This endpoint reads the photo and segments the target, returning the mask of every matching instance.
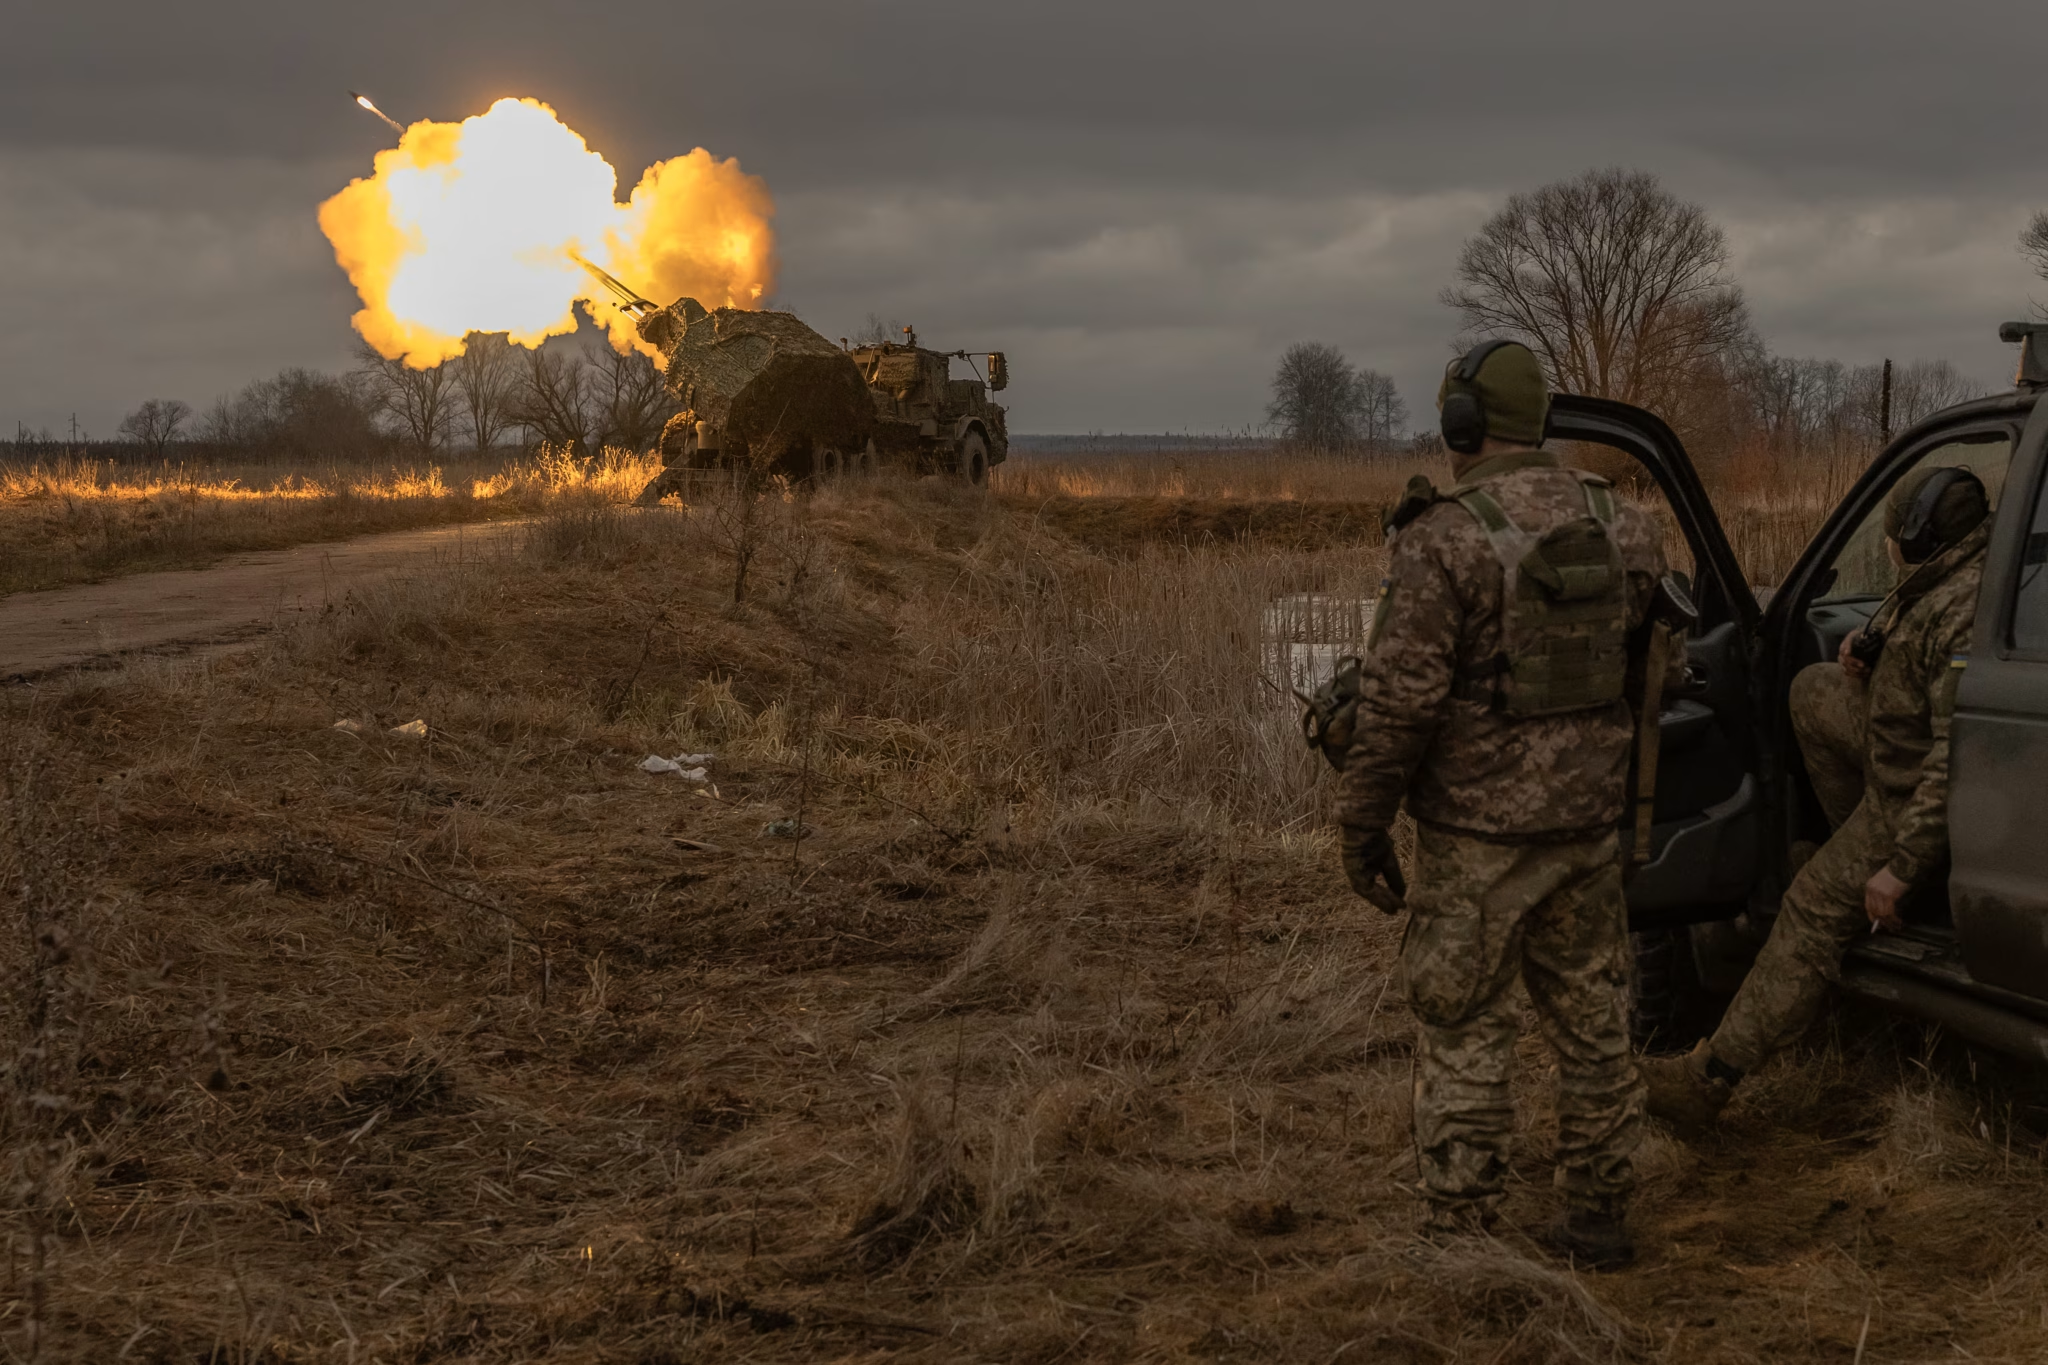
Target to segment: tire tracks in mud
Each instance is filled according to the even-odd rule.
[[[401,570],[453,563],[497,549],[523,520],[433,527],[237,555],[210,567],[132,574],[103,582],[0,596],[0,683],[19,684],[62,670],[112,667],[137,657],[205,653],[240,646],[284,624],[310,617],[355,586]]]

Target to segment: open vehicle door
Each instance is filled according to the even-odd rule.
[[[2034,996],[2048,995],[2048,842],[2031,836],[2024,812],[2048,807],[2048,538],[2048,506],[2041,491],[2048,413],[2034,413],[2038,391],[2023,389],[1946,409],[1907,429],[1881,451],[1824,523],[1761,613],[1695,469],[1673,433],[1653,415],[1615,402],[1555,397],[1549,436],[1618,448],[1642,464],[1664,494],[1692,553],[1701,621],[1686,648],[1706,684],[1703,695],[1666,702],[1651,860],[1628,887],[1632,926],[1642,928],[1732,917],[1751,907],[1769,913],[1790,877],[1790,850],[1796,840],[1824,841],[1829,831],[1801,764],[1786,704],[1792,677],[1806,665],[1835,658],[1841,640],[1864,625],[1898,579],[1884,546],[1884,503],[1896,482],[1921,464],[1967,466],[1983,481],[1998,516],[1975,654],[1991,663],[1965,672],[1954,739],[1958,884],[1983,884],[1980,940],[1988,982],[2026,973]],[[2034,793],[2026,805],[2015,805],[1995,850],[1975,810],[1976,774],[1993,763],[2027,779],[1998,778],[1989,790]],[[1992,911],[1990,886],[2018,876],[2031,887],[2026,909]],[[1910,919],[1946,927],[1948,898],[1937,893],[1908,908]],[[2014,484],[2024,501],[2004,508],[2008,468],[2026,471]],[[2007,971],[2022,938],[2032,945],[2023,967]],[[2019,905],[2008,889],[1998,905]]]
[[[1650,860],[1633,875],[1627,893],[1632,928],[1640,929],[1733,917],[1745,908],[1765,860],[1762,847],[1771,777],[1779,769],[1772,750],[1759,743],[1752,656],[1760,620],[1760,610],[1697,472],[1674,433],[1662,420],[1643,410],[1609,400],[1560,395],[1552,398],[1547,438],[1600,445],[1621,451],[1642,466],[1663,494],[1683,535],[1694,566],[1692,590],[1701,618],[1686,646],[1689,664],[1701,685],[1696,695],[1666,699],[1663,710]],[[1679,547],[1666,545],[1667,558],[1681,566]]]
[[[1983,482],[1997,520],[1994,535],[2008,542],[2015,527],[2004,503],[2008,475],[2034,405],[2035,394],[2025,391],[1994,396],[1947,409],[1911,427],[1890,443],[1874,460],[1830,516],[1785,579],[1765,615],[1758,654],[1758,681],[1767,702],[1762,718],[1767,746],[1791,757],[1778,800],[1783,825],[1770,842],[1785,849],[1796,839],[1824,840],[1828,831],[1799,764],[1785,699],[1794,674],[1810,664],[1834,659],[1842,639],[1864,626],[1900,577],[1885,548],[1884,505],[1899,479],[1921,466],[1966,466]],[[1946,920],[1947,909],[1938,892],[1921,905],[1922,918]],[[1980,641],[1989,622],[1980,605],[1978,627]],[[1958,736],[1971,728],[1958,723]]]
[[[1993,508],[1993,522],[1971,653],[1960,665],[1949,780],[1952,867],[1947,878],[1906,898],[1904,931],[1858,939],[1842,966],[1845,988],[1941,1023],[1967,1038],[2031,1057],[2048,1057],[2048,840],[2039,833],[2040,812],[2048,809],[2048,401],[2048,357],[2028,352],[2018,389],[1935,412],[1887,443],[1828,517],[1761,613],[1696,472],[1670,429],[1652,415],[1620,404],[1572,397],[1554,398],[1549,437],[1613,447],[1636,459],[1662,490],[1692,555],[1702,619],[1687,647],[1690,660],[1706,676],[1704,690],[1666,705],[1651,860],[1627,888],[1632,928],[1656,929],[1750,914],[1752,944],[1789,880],[1795,843],[1824,841],[1830,832],[1799,755],[1787,701],[1799,669],[1835,658],[1843,638],[1862,627],[1900,579],[1885,546],[1885,503],[1893,487],[1916,467],[1963,466],[1980,478]],[[1703,941],[1696,930],[1692,946],[1704,979]],[[2048,329],[2025,344],[2048,349]]]

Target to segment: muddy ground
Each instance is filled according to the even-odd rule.
[[[509,529],[500,524],[408,530],[233,556],[209,568],[138,573],[104,582],[0,595],[0,678],[30,679],[59,669],[106,665],[144,653],[179,654],[233,644],[315,614],[342,601],[350,590],[408,568],[417,569],[443,563],[457,568],[469,552],[488,552]]]

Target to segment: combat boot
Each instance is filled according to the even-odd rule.
[[[1635,1260],[1635,1249],[1626,1227],[1625,1207],[1616,1200],[1599,1204],[1569,1206],[1564,1216],[1544,1233],[1541,1240],[1577,1268],[1595,1271],[1609,1271],[1627,1266]]]
[[[1650,1115],[1673,1125],[1685,1134],[1696,1134],[1713,1126],[1733,1095],[1735,1084],[1742,1074],[1713,1058],[1708,1041],[1701,1041],[1690,1053],[1680,1057],[1639,1057],[1636,1064],[1647,1088],[1646,1106]]]
[[[1421,1240],[1437,1246],[1447,1246],[1466,1238],[1489,1235],[1497,1219],[1497,1211],[1490,1201],[1437,1202],[1432,1200],[1418,1233]]]

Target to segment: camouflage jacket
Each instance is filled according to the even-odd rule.
[[[1951,725],[1958,682],[1968,654],[1990,526],[1988,520],[1951,549],[1916,569],[1900,586],[1892,612],[1881,610],[1877,623],[1885,627],[1885,646],[1869,676],[1865,791],[1880,802],[1894,839],[1888,868],[1907,885],[1921,885],[1944,866],[1948,852],[1947,804]]]
[[[1339,799],[1339,821],[1361,828],[1385,828],[1406,796],[1410,814],[1419,821],[1482,838],[1520,843],[1612,830],[1624,813],[1634,714],[1628,701],[1563,715],[1517,718],[1498,712],[1487,700],[1457,695],[1456,681],[1481,672],[1501,651],[1504,571],[1474,515],[1454,502],[1438,502],[1395,534],[1379,601],[1373,643],[1364,662],[1356,727]],[[1519,527],[1538,534],[1587,512],[1581,482],[1546,452],[1497,456],[1469,470],[1461,487],[1482,483]],[[1659,529],[1648,516],[1620,499],[1611,529],[1628,572],[1629,624],[1640,626],[1665,566]]]

